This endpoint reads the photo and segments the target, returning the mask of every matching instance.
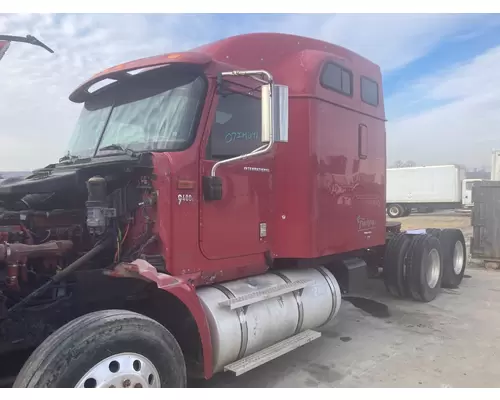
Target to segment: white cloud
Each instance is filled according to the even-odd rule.
[[[380,65],[385,73],[402,67],[426,54],[435,48],[443,41],[458,35],[468,35],[479,29],[485,31],[500,24],[500,19],[493,16],[474,14],[339,14],[326,17],[319,21],[311,18],[307,15],[298,15],[289,17],[277,26],[276,31],[284,31],[292,29],[307,36],[313,36],[345,47],[358,53]]]
[[[438,102],[447,101],[445,104],[412,116],[389,122],[387,127],[388,137],[388,157],[390,162],[400,159],[412,159],[419,163],[460,163],[472,166],[488,165],[491,149],[500,147],[500,67],[500,46],[483,53],[467,63],[456,66],[424,79],[412,86],[406,92],[398,94],[398,99],[389,99],[388,103],[399,101],[403,98],[419,98],[423,101]]]
[[[181,36],[174,34],[178,21],[177,16],[166,16],[161,36],[155,36],[155,31],[148,26],[144,15],[13,15],[0,19],[6,27],[6,33],[25,35],[30,32],[56,51],[51,54],[40,48],[23,44],[13,43],[0,65],[2,84],[0,92],[0,144],[0,170],[12,170],[37,168],[58,160],[63,153],[81,107],[70,102],[68,96],[78,85],[100,70],[124,61],[173,50],[175,45],[185,50],[194,43],[180,43]]]
[[[2,14],[0,18],[0,31],[12,34],[33,34],[45,42],[57,52],[52,54],[33,46],[14,43],[0,64],[1,87],[0,96],[0,170],[12,170],[36,168],[57,160],[63,153],[81,106],[70,103],[67,96],[77,86],[98,71],[121,62],[169,51],[182,51],[225,36],[254,31],[276,31],[320,38],[352,49],[380,64],[385,71],[393,71],[420,57],[454,34],[468,34],[478,21],[489,17],[470,15],[305,15],[238,17],[223,25],[214,15],[157,15],[154,20],[144,15],[124,14],[88,14],[66,15],[44,14],[10,15]],[[398,121],[393,127],[403,126],[405,121]]]

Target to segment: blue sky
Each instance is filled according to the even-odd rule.
[[[211,41],[235,34],[270,31],[297,34],[325,40],[351,49],[379,64],[383,70],[386,107],[389,163],[399,160],[413,160],[420,164],[461,163],[471,167],[489,166],[491,148],[500,148],[500,21],[500,15],[462,14],[230,14],[221,15],[137,14],[0,14],[0,33],[37,35],[57,52],[53,55],[33,46],[13,44],[0,64],[2,84],[0,92],[0,170],[22,170],[40,167],[56,160],[63,154],[79,112],[79,106],[69,102],[68,95],[77,85],[98,71],[121,62],[165,52],[186,50]]]

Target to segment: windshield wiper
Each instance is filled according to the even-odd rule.
[[[136,152],[128,147],[125,147],[125,148],[119,144],[113,144],[106,146],[99,149],[98,152],[111,150],[115,150],[123,152],[135,157],[137,154]]]

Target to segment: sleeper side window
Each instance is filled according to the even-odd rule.
[[[262,145],[261,140],[261,104],[260,99],[249,95],[230,93],[232,94],[220,97],[218,103],[216,111],[215,121],[212,127],[209,140],[207,147],[207,159],[220,160],[227,159],[249,153]]]
[[[320,82],[322,86],[330,90],[338,92],[347,96],[352,96],[352,72],[349,70],[339,65],[332,63],[327,63],[323,68],[320,79]]]
[[[362,101],[368,104],[376,107],[379,103],[379,90],[377,82],[370,79],[362,76],[361,79],[361,97]]]

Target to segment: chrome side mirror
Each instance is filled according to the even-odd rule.
[[[269,143],[272,137],[274,142],[288,142],[288,87],[284,85],[266,84],[261,87],[261,112],[262,116],[261,139],[262,143]]]
[[[276,142],[288,142],[289,107],[288,86],[282,85],[273,85],[272,90],[272,96],[271,98],[272,102],[273,118],[272,116],[274,140]]]

